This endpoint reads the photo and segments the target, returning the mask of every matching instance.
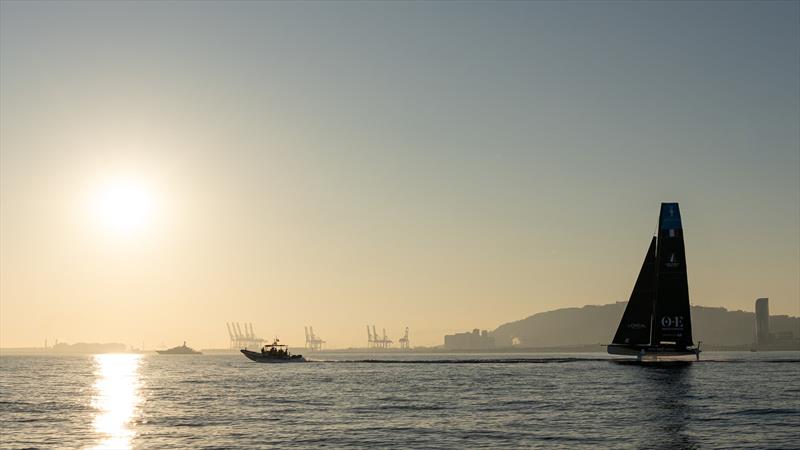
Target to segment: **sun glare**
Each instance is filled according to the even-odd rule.
[[[124,234],[128,234],[139,231],[149,226],[152,221],[155,207],[153,194],[144,183],[128,179],[119,179],[108,183],[98,190],[94,199],[94,212],[101,225],[108,230]]]
[[[135,354],[103,354],[94,356],[97,369],[96,373],[95,392],[91,404],[96,411],[94,422],[94,429],[101,441],[94,449],[128,449],[132,447],[131,442],[135,435],[132,424],[136,416],[138,407],[142,400],[139,394],[140,381],[138,372],[141,359],[141,355]]]

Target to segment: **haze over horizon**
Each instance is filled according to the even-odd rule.
[[[258,334],[301,347],[306,324],[334,347],[364,347],[366,324],[386,329],[395,342],[408,325],[413,346],[441,344],[444,333],[491,328],[547,310],[628,300],[664,200],[681,203],[692,304],[752,311],[756,297],[769,297],[771,314],[800,314],[800,2],[669,3],[551,2],[462,3],[458,9],[440,3],[106,2],[4,2],[0,3],[0,347],[41,346],[44,341],[122,342],[150,348],[186,342],[197,349],[227,345],[226,322],[252,322]]]

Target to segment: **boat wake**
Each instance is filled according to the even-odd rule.
[[[464,364],[557,364],[587,362],[605,362],[623,365],[657,365],[661,366],[674,365],[706,364],[711,363],[715,364],[766,363],[800,363],[800,359],[766,359],[762,360],[744,359],[702,359],[698,361],[668,360],[646,361],[637,361],[633,359],[596,358],[558,357],[556,358],[490,358],[452,359],[358,359],[344,360],[322,359],[307,359],[308,363],[358,364]]]
[[[561,363],[587,362],[598,361],[609,361],[609,358],[568,358],[496,358],[450,359],[367,359],[341,360],[309,360],[309,362],[324,363],[336,363],[351,364],[356,363],[379,364],[538,364]]]

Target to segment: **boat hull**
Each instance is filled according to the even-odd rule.
[[[662,347],[634,346],[616,345],[612,344],[607,346],[607,352],[612,355],[629,356],[633,356],[640,361],[686,361],[699,360],[699,355],[701,351],[697,348],[682,348]]]
[[[308,362],[302,355],[294,355],[287,357],[277,357],[268,355],[264,355],[260,352],[250,351],[251,350],[242,349],[241,352],[244,356],[253,361],[261,363],[289,363]]]

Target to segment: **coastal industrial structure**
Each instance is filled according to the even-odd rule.
[[[307,326],[304,327],[305,335],[305,348],[312,351],[318,351],[322,350],[322,344],[326,343],[314,333],[313,327]]]
[[[376,331],[375,325],[372,326],[372,330],[370,332],[370,327],[371,326],[367,325],[368,339],[368,348],[375,349],[386,349],[390,348],[393,341],[388,338],[385,329],[382,330],[383,334],[379,336]]]
[[[451,335],[446,335],[444,338],[444,347],[448,350],[483,350],[495,348],[495,338],[489,334],[487,330],[474,329],[472,332],[459,333]]]
[[[254,348],[259,348],[263,346],[266,340],[256,335],[254,331],[252,323],[245,323],[243,328],[237,321],[236,323],[226,323],[227,328],[230,340],[229,349]]]
[[[399,339],[400,349],[403,350],[410,350],[409,332],[409,328],[407,326],[405,329],[405,333],[403,337]]]

